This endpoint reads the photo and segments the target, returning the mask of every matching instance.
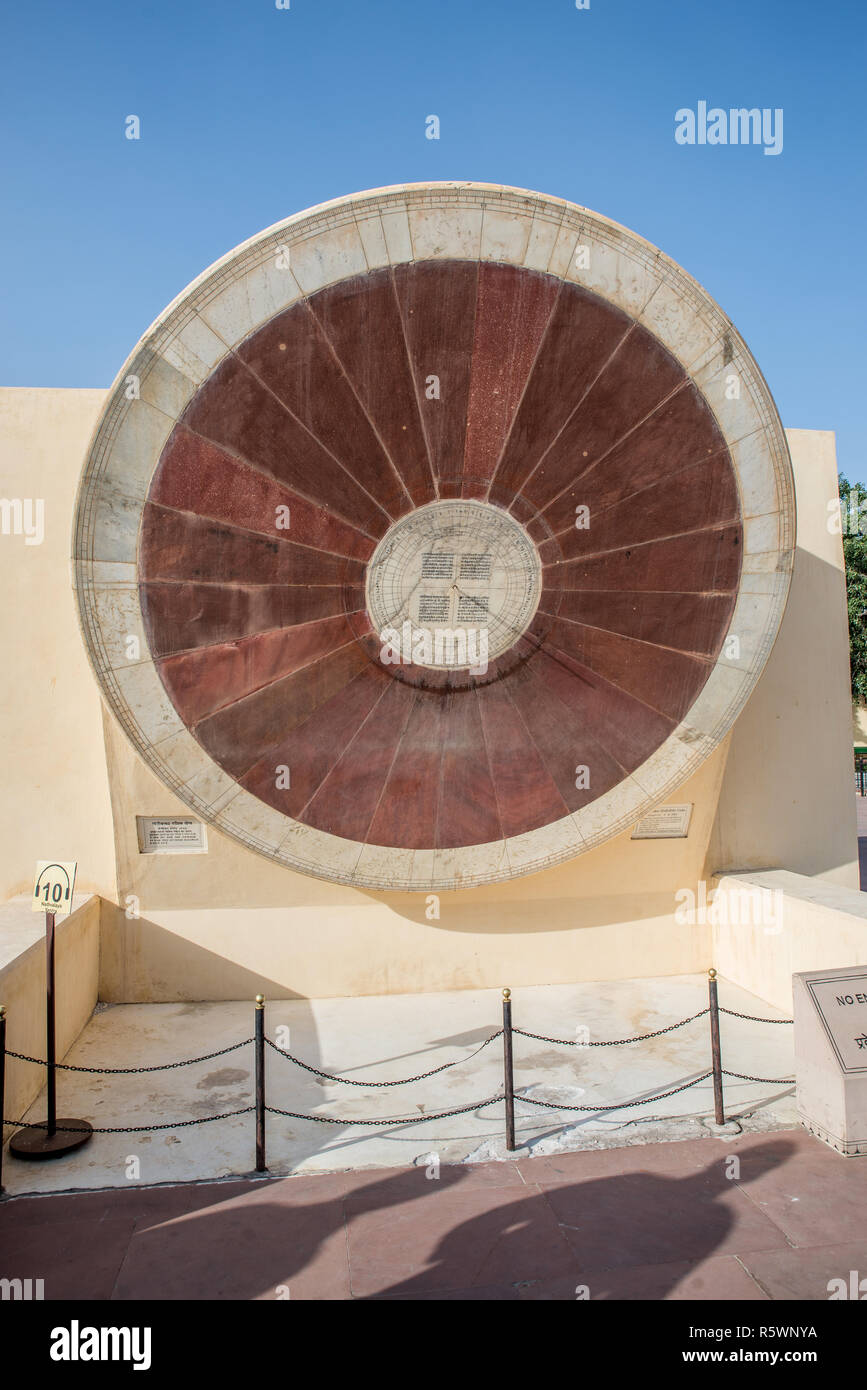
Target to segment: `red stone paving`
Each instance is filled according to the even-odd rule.
[[[593,1300],[828,1300],[828,1280],[867,1270],[867,1160],[842,1157],[800,1130],[602,1150],[478,1165],[444,1166],[434,1179],[423,1168],[371,1170],[8,1199],[0,1204],[3,1276],[44,1278],[46,1299],[268,1300],[288,1296],[293,1299],[572,1300],[584,1285]],[[735,1158],[740,1172],[729,1176]]]

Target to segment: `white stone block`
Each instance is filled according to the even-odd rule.
[[[164,445],[174,425],[174,420],[142,399],[130,403],[115,438],[102,480],[101,489],[103,493],[115,489],[127,497],[133,497],[142,501],[146,498],[151,480]]]
[[[461,208],[456,204],[453,208],[416,207],[409,209],[409,221],[415,260],[436,259],[478,259],[481,242],[482,208]]]
[[[643,262],[628,255],[625,251],[594,238],[589,234],[582,234],[581,243],[589,245],[589,265],[586,269],[575,266],[568,277],[608,299],[634,318],[638,316],[659,286],[659,276]]]
[[[484,209],[481,244],[481,259],[518,265],[524,262],[532,224],[531,218],[515,213],[498,211],[490,206]]]
[[[114,676],[128,710],[139,730],[143,741],[149,745],[155,744],[172,734],[182,731],[184,726],[167,695],[153,663],[147,661],[135,665],[115,669]]]
[[[309,295],[326,286],[355,275],[363,274],[367,267],[363,248],[357,226],[353,223],[321,233],[304,241],[291,244],[291,271],[305,295]]]
[[[101,587],[95,594],[94,602],[100,628],[100,633],[109,667],[113,669],[128,667],[150,659],[149,651],[139,601],[137,589],[127,587],[122,589]],[[136,654],[130,655],[131,650]]]
[[[389,265],[389,253],[382,222],[380,215],[376,213],[371,216],[363,217],[359,214],[357,226],[368,268],[372,270]]]
[[[414,259],[413,247],[407,210],[405,207],[399,208],[389,207],[389,210],[382,212],[381,219],[389,260],[392,265],[409,262]]]
[[[198,385],[202,383],[226,354],[227,348],[222,339],[197,315],[193,315],[166,345],[162,347],[161,354],[169,364],[188,377]]]
[[[670,285],[662,281],[641,312],[640,319],[683,365],[688,369],[696,362],[712,352],[719,341],[719,330],[711,315],[703,315],[686,302]]]
[[[560,227],[560,219],[552,220],[545,216],[536,214],[533,219],[523,263],[527,268],[547,272]]]
[[[140,396],[141,400],[168,416],[173,423],[186,407],[196,390],[196,384],[191,378],[174,367],[163,356],[156,356],[150,364],[147,373],[140,382]]]

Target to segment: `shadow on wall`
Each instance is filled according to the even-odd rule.
[[[629,894],[597,896],[581,898],[565,894],[554,897],[530,897],[520,901],[495,902],[473,899],[474,890],[435,894],[439,916],[432,921],[427,918],[427,896],[423,894],[384,894],[380,896],[359,890],[365,897],[381,903],[389,910],[409,922],[449,932],[500,936],[515,932],[525,935],[558,931],[568,932],[620,924],[671,918],[676,906],[674,885],[668,892],[643,892],[634,884]]]
[[[133,1000],[152,1002],[189,1002],[189,978],[195,979],[195,1000],[201,1002],[253,999],[260,993],[267,999],[302,999],[306,997],[267,976],[142,917],[128,919],[123,910],[107,900],[102,900],[100,916],[100,961],[99,1000],[109,1003],[125,1003]],[[239,932],[238,951],[242,953],[250,943]]]

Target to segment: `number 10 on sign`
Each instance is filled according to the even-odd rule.
[[[72,905],[77,862],[40,861],[37,866],[31,907],[33,911],[52,912],[58,915],[69,915],[72,909]]]

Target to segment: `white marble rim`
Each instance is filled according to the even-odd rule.
[[[497,882],[555,865],[628,829],[653,806],[673,795],[724,737],[754,688],[777,636],[788,593],[795,542],[794,484],[785,433],[764,378],[739,333],[704,289],[656,246],[611,220],[564,200],[496,184],[454,183],[396,185],[326,202],[265,229],[204,271],[152,324],[117,375],[91,441],[78,491],[73,541],[73,571],[83,636],[97,680],[127,736],[158,777],[207,822],[279,864],[332,881],[378,890],[442,891]],[[169,700],[144,641],[137,662],[125,659],[125,636],[144,635],[135,586],[141,509],[165,441],[195,390],[229,352],[281,310],[331,283],[384,266],[431,259],[489,260],[539,270],[595,291],[652,332],[681,362],[712,410],[731,452],[744,518],[742,583],[728,633],[740,642],[736,655],[723,650],[691,710],[656,752],[618,786],[579,811],[523,836],[454,850],[404,850],[344,840],[294,822],[239,787],[188,733]],[[140,399],[126,399],[129,377],[139,378]],[[730,400],[732,376],[739,382],[739,399]]]

